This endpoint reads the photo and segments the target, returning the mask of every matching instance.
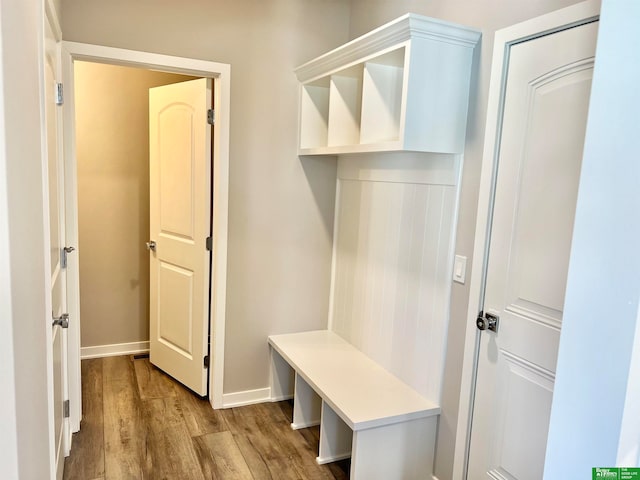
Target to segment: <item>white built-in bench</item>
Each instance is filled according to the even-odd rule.
[[[268,341],[271,347],[271,397],[273,401],[294,397],[292,428],[297,429],[320,424],[320,441],[317,462],[321,464],[351,457],[351,480],[406,480],[431,478],[437,422],[440,409],[438,405],[426,399],[343,339],[333,331],[317,331],[270,336]]]

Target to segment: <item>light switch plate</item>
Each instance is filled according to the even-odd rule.
[[[454,262],[453,277],[453,281],[461,284],[465,284],[467,258],[464,256],[456,255]]]

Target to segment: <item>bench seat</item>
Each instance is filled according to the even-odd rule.
[[[320,443],[318,463],[325,463],[352,456],[351,479],[397,479],[429,478],[431,474],[437,419],[440,409],[438,405],[422,396],[334,332],[323,330],[270,336],[268,340],[271,350],[271,398],[275,401],[294,395],[294,410],[292,427],[297,429],[320,424]]]

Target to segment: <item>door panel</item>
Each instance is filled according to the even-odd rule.
[[[547,371],[504,351],[504,361],[499,364],[497,374],[501,383],[497,390],[502,393],[496,399],[494,409],[504,413],[497,418],[499,423],[495,426],[497,431],[494,457],[498,466],[497,470],[506,478],[528,479],[542,479],[544,463],[536,460],[544,459],[548,425],[538,419],[549,418],[551,405],[553,386],[553,378]],[[523,432],[526,432],[528,448],[522,448]]]
[[[520,186],[504,200],[513,203],[515,220],[508,248],[513,254],[506,279],[509,306],[537,312],[540,320],[560,327],[577,194],[581,156],[574,146],[583,144],[593,65],[590,61],[560,69],[546,76],[545,82],[534,82],[527,93],[530,99],[526,114],[528,118],[522,154],[514,158],[520,179]]]
[[[485,310],[500,317],[498,332],[484,331],[481,336],[468,472],[468,479],[501,479],[536,480],[542,478],[568,266],[597,34],[597,23],[592,23],[520,43],[510,47],[499,154],[484,303]]]
[[[150,268],[150,358],[151,362],[202,396],[207,393],[207,372],[202,361],[208,350],[210,257],[206,247],[206,239],[210,231],[211,127],[207,122],[207,111],[211,104],[211,82],[207,78],[150,89],[150,236],[156,243],[155,251],[151,251]]]
[[[160,262],[158,298],[159,307],[158,330],[158,338],[160,342],[186,356],[192,356],[192,337],[190,333],[193,329],[194,321],[191,306],[194,300],[194,272],[166,263]],[[181,319],[180,323],[172,320],[177,318]]]
[[[167,106],[161,111],[157,113],[158,123],[157,138],[159,155],[158,162],[160,185],[159,192],[159,208],[160,234],[169,238],[180,239],[193,242],[194,238],[194,216],[197,205],[194,195],[197,189],[194,176],[194,163],[197,159],[192,139],[195,110],[187,105],[173,103]]]

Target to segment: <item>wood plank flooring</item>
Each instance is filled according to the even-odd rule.
[[[214,411],[208,403],[150,364],[147,358],[135,359],[129,356],[82,360],[83,418],[80,432],[74,434],[71,454],[65,461],[64,480],[207,480],[212,479],[235,480],[340,480],[349,479],[349,461],[320,466],[315,463],[319,439],[318,427],[296,431],[291,429],[292,408],[289,402],[271,403]]]

